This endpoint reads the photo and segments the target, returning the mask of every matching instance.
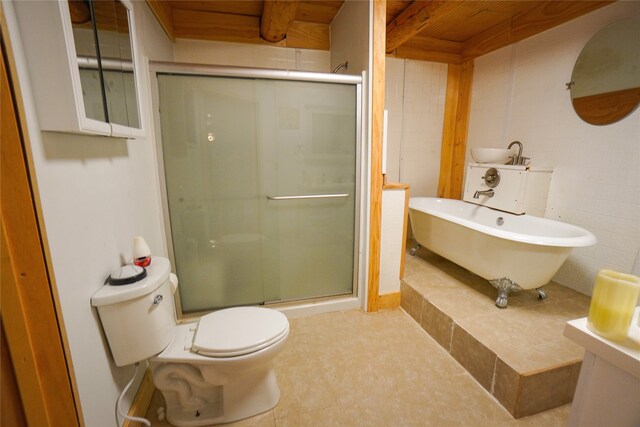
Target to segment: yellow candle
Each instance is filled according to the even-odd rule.
[[[596,277],[588,318],[588,326],[590,330],[606,338],[617,341],[622,341],[626,339],[636,303],[640,294],[640,278],[633,275],[620,273],[610,270],[601,270]]]

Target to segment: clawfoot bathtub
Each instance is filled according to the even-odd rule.
[[[576,226],[534,216],[510,214],[458,200],[418,197],[410,198],[409,214],[415,240],[421,245],[489,281],[498,291],[496,306],[506,308],[509,293],[524,289],[537,289],[540,299],[546,298],[546,294],[540,288],[548,283],[567,258],[572,248],[596,244],[596,237],[588,231]]]

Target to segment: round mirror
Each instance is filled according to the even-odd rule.
[[[595,125],[604,125],[614,123],[628,116],[640,105],[640,20],[632,19],[614,23],[604,28],[591,38],[580,54],[574,67],[570,84],[572,104],[578,116],[588,123]]]

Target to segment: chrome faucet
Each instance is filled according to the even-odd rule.
[[[473,198],[475,199],[479,199],[480,195],[486,196],[490,198],[494,196],[494,191],[493,189],[489,189],[487,190],[479,191],[481,190],[475,191]]]
[[[520,165],[522,160],[523,144],[518,141],[514,141],[509,144],[508,149],[512,149],[512,146],[516,145],[519,147],[517,156],[513,157],[510,163],[510,164],[515,165]]]

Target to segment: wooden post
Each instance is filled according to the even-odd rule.
[[[453,64],[448,64],[448,71],[442,145],[441,152],[440,172],[438,186],[438,197],[460,199],[462,194],[465,158],[473,72],[473,60],[464,61],[461,65]]]
[[[278,42],[285,39],[289,27],[295,18],[297,9],[299,4],[298,0],[267,0],[264,1],[260,32],[262,38],[270,42]]]
[[[380,270],[380,239],[381,235],[382,197],[383,176],[382,171],[382,148],[385,84],[385,50],[386,28],[386,0],[373,0],[373,67],[371,71],[372,83],[372,104],[371,161],[370,219],[368,284],[367,311],[378,311],[378,305]]]

